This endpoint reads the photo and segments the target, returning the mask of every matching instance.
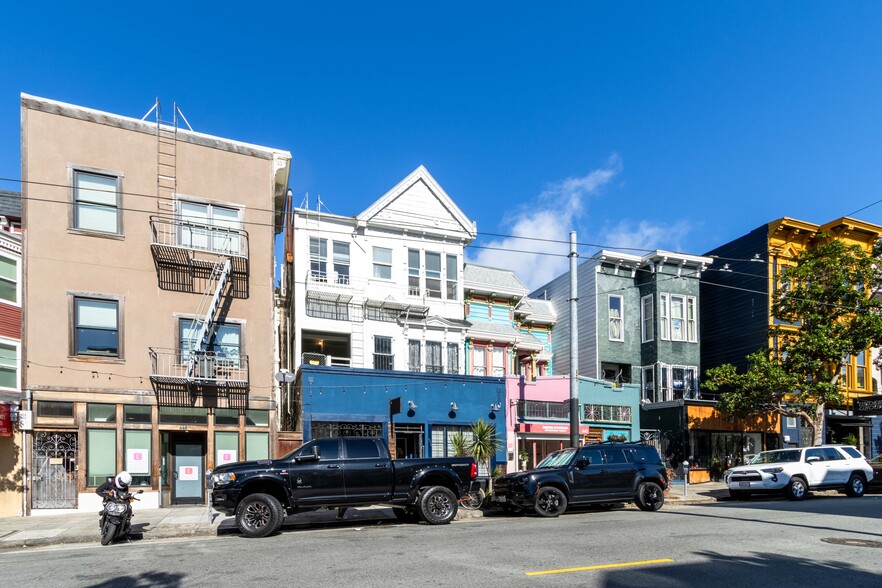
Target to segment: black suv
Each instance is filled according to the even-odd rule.
[[[534,509],[540,516],[555,517],[563,513],[569,505],[606,504],[620,502],[634,501],[641,510],[658,511],[664,503],[664,491],[668,484],[666,470],[657,450],[653,446],[637,443],[598,443],[575,448],[568,448],[550,454],[531,471],[514,473],[497,478],[493,481],[493,499],[498,506],[511,510]]]

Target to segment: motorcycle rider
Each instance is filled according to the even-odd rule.
[[[107,478],[107,481],[100,485],[96,490],[96,494],[106,499],[117,494],[126,494],[132,481],[132,475],[125,470],[120,472],[113,478]]]

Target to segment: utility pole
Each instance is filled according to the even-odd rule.
[[[578,392],[578,322],[577,305],[578,301],[577,290],[577,258],[576,231],[570,231],[570,251],[569,255],[570,263],[570,369],[570,445],[577,448],[580,444],[580,422]]]

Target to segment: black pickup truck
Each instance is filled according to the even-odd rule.
[[[456,516],[459,498],[469,489],[469,485],[478,476],[475,460],[471,457],[392,460],[384,439],[364,437],[342,437],[313,440],[280,459],[232,463],[220,466],[211,473],[210,482],[212,487],[211,502],[213,508],[227,515],[235,515],[238,528],[247,537],[261,537],[277,532],[287,515],[325,508],[353,507],[379,504],[392,505],[397,517],[403,521],[416,522],[421,519],[430,524],[447,524]]]

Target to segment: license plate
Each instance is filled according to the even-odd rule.
[[[750,486],[750,482],[746,481],[741,481],[743,482],[739,482],[739,487],[745,488],[749,488]]]
[[[500,503],[505,503],[506,501],[506,497],[503,495],[499,495],[498,497],[497,495],[496,501]]]

